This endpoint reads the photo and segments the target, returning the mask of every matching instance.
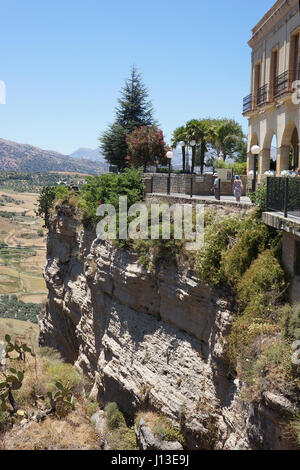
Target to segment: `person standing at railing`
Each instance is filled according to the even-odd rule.
[[[234,195],[236,199],[237,202],[240,202],[241,197],[243,188],[242,180],[241,180],[239,175],[236,175],[235,178],[233,185],[233,189]]]
[[[211,190],[214,194],[216,199],[218,199],[220,195],[217,193],[219,193],[219,189],[220,185],[219,184],[219,180],[218,173],[214,173],[214,179],[213,188],[212,186]]]

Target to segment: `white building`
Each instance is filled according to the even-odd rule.
[[[261,151],[259,157],[258,174],[262,175],[272,166],[279,175],[283,170],[294,169],[300,166],[299,149],[300,121],[300,106],[295,89],[296,81],[300,79],[300,9],[299,0],[278,0],[253,29],[249,44],[252,49],[251,88],[251,94],[243,100],[243,113],[249,120],[248,159],[248,172],[254,168],[254,158],[250,150],[253,145],[259,145]],[[270,154],[271,145],[275,135],[276,137],[277,157],[276,163],[271,163]]]

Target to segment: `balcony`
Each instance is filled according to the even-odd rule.
[[[285,72],[275,77],[274,83],[269,86],[269,84],[265,84],[264,86],[260,87],[254,95],[252,93],[243,99],[243,114],[246,114],[257,109],[257,107],[261,107],[268,103],[271,103],[286,93],[292,93],[294,90],[293,86],[293,82],[300,79],[300,63],[297,70],[284,71]]]
[[[244,113],[248,112],[252,110],[252,94],[250,94],[250,95],[244,98],[243,101],[243,113]]]

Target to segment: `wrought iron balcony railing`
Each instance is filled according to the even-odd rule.
[[[290,84],[289,76],[289,72],[287,71],[277,76],[274,81],[274,98],[275,98],[289,91],[289,82]]]
[[[286,93],[290,93],[294,91],[293,82],[300,79],[300,63],[297,70],[292,70],[286,71],[280,75],[276,76],[274,82],[270,84],[266,84],[259,88],[257,90],[254,94],[249,95],[243,99],[243,114],[254,110],[258,107],[265,105],[265,104],[273,101],[281,96]]]
[[[243,113],[245,113],[252,110],[252,94],[249,95],[243,99]]]
[[[264,104],[268,101],[268,86],[267,84],[261,87],[257,90],[256,101],[257,106],[260,106]]]
[[[293,87],[293,82],[297,80],[300,80],[300,63],[297,69],[298,70],[290,70],[283,73],[279,75],[275,78],[274,85],[274,95],[273,93],[274,98],[276,98],[284,94],[285,93],[291,92],[295,89]]]

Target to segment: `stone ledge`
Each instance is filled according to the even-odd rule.
[[[262,219],[265,224],[278,230],[282,230],[297,236],[300,236],[300,219],[294,218],[289,218],[291,217],[285,218],[281,213],[273,212],[264,212],[262,215]]]

